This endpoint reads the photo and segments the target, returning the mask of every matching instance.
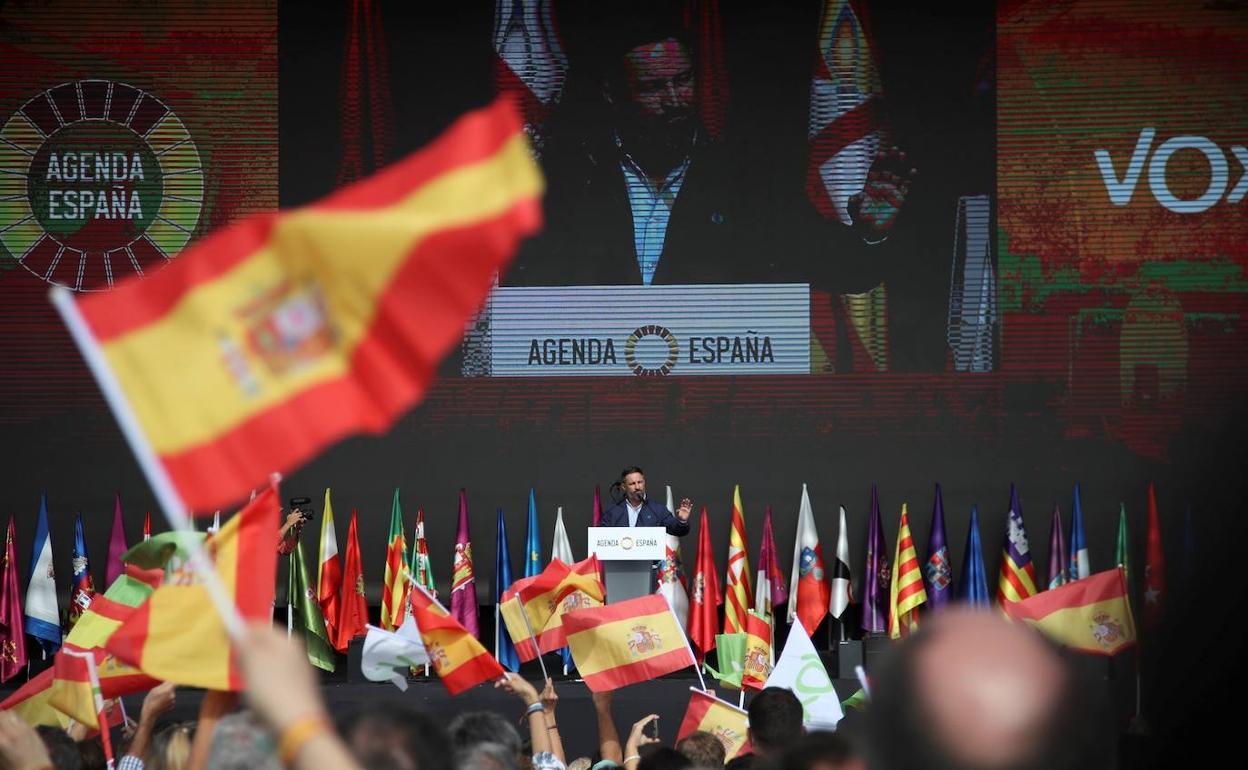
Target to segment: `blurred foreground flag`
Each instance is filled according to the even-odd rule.
[[[1063,645],[1085,652],[1112,656],[1136,643],[1136,629],[1126,590],[1125,574],[1121,568],[1102,572],[1018,602],[1002,603],[1001,608],[1010,617],[1030,624]]]
[[[716,697],[710,693],[691,688],[692,693],[689,705],[679,729],[678,741],[695,731],[709,732],[723,743],[725,750],[725,758],[729,760],[737,756],[746,745],[748,737],[748,717],[745,711]]]
[[[209,512],[243,499],[273,471],[288,472],[332,442],[355,432],[381,432],[423,396],[444,354],[461,338],[466,319],[477,310],[521,239],[540,228],[542,182],[514,104],[503,99],[462,117],[431,145],[379,173],[304,208],[249,218],[200,240],[160,273],[122,283],[111,292],[80,296],[54,291],[53,299],[133,444],[160,464],[188,508]]]

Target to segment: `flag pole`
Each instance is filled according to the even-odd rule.
[[[692,664],[699,679],[701,687],[704,692],[708,692],[703,674],[701,670],[701,665],[698,661],[694,653],[686,632],[672,608],[670,600],[665,596],[665,602],[676,626],[680,631],[684,643],[691,656]]]
[[[149,444],[116,378],[80,312],[70,290],[55,285],[50,291],[50,297],[94,377],[172,528],[185,533],[195,532],[186,507],[163,466]],[[205,586],[233,643],[241,642],[245,629],[243,621],[232,598],[226,591],[201,541],[188,537],[189,566]],[[274,474],[272,483],[281,478]]]
[[[526,610],[524,609],[523,602],[520,602],[520,613],[525,623],[526,629],[529,635],[529,640],[533,647],[542,672],[543,681],[549,677],[544,662],[542,654],[537,642],[536,636],[533,630]]]
[[[292,591],[294,575],[294,551],[288,556],[288,573],[287,596],[287,636],[289,640],[293,635],[293,614]]]

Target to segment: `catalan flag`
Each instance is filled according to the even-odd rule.
[[[505,671],[498,662],[467,629],[448,613],[446,609],[422,588],[413,585],[409,595],[410,608],[429,658],[436,672],[451,695],[455,695],[484,681],[503,676]]]
[[[110,636],[104,648],[123,662],[133,665],[152,677],[181,684],[219,690],[240,690],[244,684],[225,628],[204,584],[163,584]],[[271,617],[276,573],[276,534],[273,526],[279,517],[278,488],[269,486],[204,543],[225,589],[234,599],[243,620],[267,620]]]
[[[463,324],[489,293],[494,275],[507,265],[520,239],[540,228],[542,181],[515,105],[502,98],[489,107],[463,116],[431,145],[379,173],[301,209],[249,218],[200,240],[160,273],[123,282],[109,292],[80,297],[54,291],[54,301],[99,380],[109,383],[113,409],[126,412],[137,429],[130,439],[146,443],[188,508],[210,512],[244,497],[265,473],[290,470],[336,440],[355,432],[381,432],[424,394],[443,355],[462,338]]]
[[[750,610],[746,620],[746,646],[742,684],[744,688],[759,690],[764,688],[772,669],[772,628],[770,619]]]
[[[753,595],[746,542],[745,520],[738,484],[734,489],[729,547],[725,584],[725,610],[723,630],[725,634],[745,631],[746,612],[753,607]]]
[[[1030,555],[1027,535],[1023,520],[1023,516],[1016,487],[1011,483],[1011,496],[1007,524],[1007,537],[1004,546],[997,593],[998,602],[1003,605],[1030,597],[1037,593],[1035,569]]]
[[[394,631],[402,624],[406,611],[406,598],[408,582],[406,578],[406,541],[403,527],[399,491],[396,487],[393,496],[389,536],[388,537],[382,594],[381,623],[383,630]]]
[[[570,612],[563,616],[563,624],[577,669],[588,687],[595,692],[607,691],[644,681],[697,664],[680,626],[665,599],[656,593],[646,596],[598,607]]]
[[[596,555],[570,566],[556,558],[538,575],[518,581],[502,594],[500,609],[502,616],[522,661],[533,660],[536,654],[554,651],[566,645],[566,630],[563,625],[564,616],[570,611],[601,606],[605,600],[605,590],[599,578],[599,565]],[[536,650],[531,640],[536,638]]]
[[[703,731],[711,733],[723,743],[725,750],[725,759],[730,760],[738,755],[746,745],[748,738],[748,717],[745,711],[718,698],[712,694],[690,687],[692,693],[690,702],[680,726],[677,741],[696,731]]]
[[[1008,616],[1032,625],[1061,644],[1084,652],[1112,656],[1136,643],[1136,627],[1127,594],[1125,575],[1121,568],[1114,568],[1042,593],[1022,601],[1002,604],[1002,609]]]
[[[919,620],[918,607],[927,601],[922,571],[908,521],[907,505],[903,503],[900,519],[898,536],[893,563],[895,567],[891,577],[889,604],[889,636],[895,639],[917,630]]]

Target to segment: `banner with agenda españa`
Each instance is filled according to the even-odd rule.
[[[702,285],[518,288],[497,288],[469,332],[465,353],[464,374],[500,376],[661,376],[747,374],[805,374],[810,372],[810,292],[805,284]]]

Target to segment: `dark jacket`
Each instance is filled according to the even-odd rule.
[[[638,514],[636,526],[664,526],[668,533],[674,536],[685,536],[689,531],[689,525],[687,521],[682,521],[671,512],[663,505],[647,497]],[[629,519],[627,501],[623,501],[609,507],[604,511],[599,526],[610,527],[625,527],[629,525]]]

